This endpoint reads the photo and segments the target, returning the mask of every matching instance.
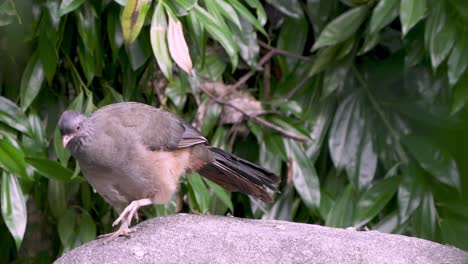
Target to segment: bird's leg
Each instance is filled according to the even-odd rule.
[[[152,204],[153,202],[149,199],[145,198],[147,199],[136,200],[131,202],[113,223],[112,226],[115,226],[121,222],[122,222],[123,225],[127,221],[129,225],[135,214],[137,219],[138,219],[137,212],[137,210],[141,207]],[[126,221],[123,220],[126,218]]]
[[[120,222],[121,224],[118,230],[112,233],[107,234],[99,236],[100,238],[105,237],[109,237],[104,241],[107,242],[116,238],[119,236],[128,236],[129,233],[136,231],[136,227],[129,228],[130,223],[134,216],[136,216],[138,220],[137,211],[140,207],[152,204],[152,201],[149,199],[143,199],[137,200],[131,202],[113,223],[112,226],[117,226]]]

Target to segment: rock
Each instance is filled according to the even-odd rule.
[[[87,263],[125,263],[129,264],[136,263],[327,263],[422,263],[426,264],[457,263],[464,264],[468,263],[468,252],[421,239],[372,231],[357,231],[281,221],[240,219],[233,217],[179,214],[170,216],[155,218],[138,224],[138,230],[129,237],[121,237],[105,244],[102,239],[87,243],[65,254],[54,263],[60,264]]]

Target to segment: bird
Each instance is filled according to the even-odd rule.
[[[280,178],[269,170],[243,159],[221,149],[209,146],[208,141],[196,128],[177,116],[165,110],[137,102],[123,102],[110,104],[97,110],[88,117],[75,110],[67,110],[62,113],[58,123],[63,145],[77,161],[83,175],[93,188],[116,210],[123,210],[111,226],[117,226],[120,222],[120,227],[114,232],[102,236],[111,240],[120,236],[128,236],[132,232],[136,231],[136,227],[129,227],[134,216],[138,221],[138,209],[146,205],[167,203],[178,189],[180,179],[184,174],[195,172],[230,191],[239,192],[256,197],[265,202],[272,202],[272,193],[277,191]]]

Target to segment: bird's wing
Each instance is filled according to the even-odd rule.
[[[202,136],[198,130],[183,120],[172,114],[166,111],[155,108],[144,104],[138,103],[127,102],[125,103],[120,103],[105,107],[97,111],[97,115],[99,111],[106,112],[106,116],[135,133],[137,133],[140,140],[149,150],[158,150],[184,148],[199,144],[207,144],[208,142],[206,138]]]

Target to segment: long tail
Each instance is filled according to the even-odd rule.
[[[277,191],[277,187],[276,187],[280,180],[280,178],[271,172],[259,166],[235,156],[232,154],[217,148],[210,147],[209,149],[213,155],[214,161],[201,168],[198,172],[206,178],[218,184],[227,190],[240,192],[257,197],[263,201],[268,202],[272,201],[271,195],[267,190]]]

